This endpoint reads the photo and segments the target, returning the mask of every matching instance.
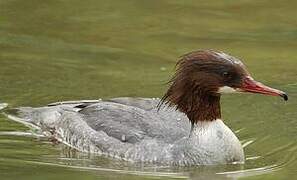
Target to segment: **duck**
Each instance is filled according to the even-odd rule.
[[[241,60],[221,51],[209,50],[197,50],[181,56],[176,65],[176,71],[168,83],[169,88],[162,98],[149,98],[121,97],[106,99],[56,102],[43,107],[23,107],[17,108],[17,114],[8,116],[12,119],[38,129],[45,134],[79,151],[135,163],[181,166],[210,165],[244,163],[245,159],[243,148],[239,140],[231,129],[227,127],[222,119],[220,104],[220,99],[223,94],[228,93],[244,92],[283,97],[284,101],[289,99],[285,92],[269,87],[253,79]]]

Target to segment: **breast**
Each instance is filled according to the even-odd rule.
[[[189,141],[187,146],[186,151],[190,151],[193,156],[188,158],[196,159],[201,164],[225,164],[237,162],[242,164],[244,161],[244,152],[240,142],[234,133],[224,124],[222,120],[218,119],[217,120],[211,121],[198,122],[194,127],[190,137],[188,141]]]

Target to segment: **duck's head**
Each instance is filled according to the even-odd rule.
[[[190,120],[193,122],[204,120],[213,120],[220,117],[220,112],[219,101],[221,93],[245,92],[256,93],[275,96],[281,96],[285,101],[289,97],[282,91],[268,87],[261,83],[254,80],[242,62],[238,59],[222,52],[219,52],[211,50],[200,50],[189,53],[183,56],[177,64],[177,70],[171,81],[171,86],[163,97],[162,101],[170,105],[174,105],[181,111],[187,114]]]

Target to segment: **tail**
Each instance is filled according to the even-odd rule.
[[[32,123],[32,117],[34,116],[34,112],[35,112],[34,108],[28,107],[22,107],[20,108],[8,109],[3,112],[4,115],[8,118],[14,121],[22,124],[30,128],[30,129],[34,129],[39,130],[40,128]],[[8,106],[7,105],[7,103],[6,105],[3,109]],[[0,105],[1,107],[1,103]]]
[[[29,107],[21,107],[19,108],[11,109],[9,114],[14,115],[17,117],[18,117],[26,121],[30,121],[34,115],[34,112],[37,111],[33,109],[35,108]]]

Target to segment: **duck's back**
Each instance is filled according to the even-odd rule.
[[[177,111],[173,108],[164,107],[159,109],[157,107],[160,99],[138,98],[116,98],[108,101],[104,101],[84,107],[79,112],[87,124],[96,131],[103,131],[110,136],[115,138],[123,142],[134,144],[147,139],[152,138],[159,141],[164,141],[164,143],[173,143],[181,138],[189,135],[190,129],[190,125],[185,115]]]

